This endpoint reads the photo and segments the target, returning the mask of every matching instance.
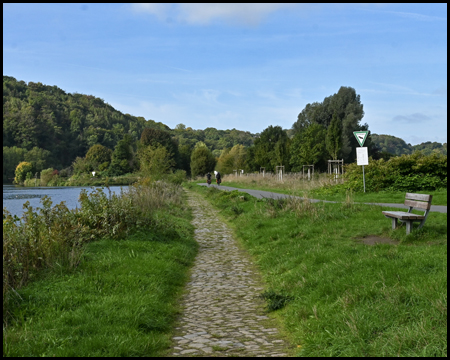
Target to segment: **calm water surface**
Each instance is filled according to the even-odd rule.
[[[46,195],[50,197],[54,205],[60,204],[63,200],[69,209],[74,209],[81,206],[78,200],[78,198],[82,189],[86,189],[90,193],[96,188],[90,187],[21,187],[13,185],[3,185],[3,207],[7,209],[13,216],[16,215],[21,218],[23,211],[23,205],[27,200],[34,209],[37,207],[42,207],[41,198]],[[125,191],[129,186],[111,186],[110,189],[112,193],[120,194],[120,190],[122,187]],[[108,189],[104,188],[104,193],[109,194]]]

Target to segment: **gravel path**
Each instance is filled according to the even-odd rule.
[[[191,280],[187,285],[183,301],[183,314],[179,320],[173,340],[175,345],[172,351],[172,356],[287,356],[287,343],[281,339],[273,322],[264,311],[265,302],[257,297],[263,290],[261,279],[245,252],[237,246],[230,229],[217,216],[218,211],[214,209],[199,195],[188,191],[190,205],[193,210],[196,239],[200,246],[191,274]]]

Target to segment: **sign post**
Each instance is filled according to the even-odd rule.
[[[365,180],[364,165],[368,165],[368,148],[363,146],[368,134],[368,131],[355,131],[353,133],[357,140],[360,146],[359,148],[356,148],[357,156],[357,165],[362,165],[363,174],[364,194],[365,192]]]

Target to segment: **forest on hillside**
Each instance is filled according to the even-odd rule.
[[[24,167],[33,177],[45,170],[54,170],[64,176],[95,170],[100,174],[113,176],[145,170],[154,172],[157,163],[164,163],[167,173],[182,169],[189,175],[196,176],[215,169],[227,174],[234,170],[257,171],[262,167],[271,172],[279,165],[285,165],[285,171],[301,171],[302,165],[313,164],[320,170],[325,171],[328,159],[344,159],[345,163],[355,162],[355,152],[351,150],[358,146],[352,131],[369,130],[368,124],[360,124],[365,112],[359,96],[352,87],[341,87],[338,92],[325,98],[322,102],[308,103],[299,114],[291,129],[283,129],[278,126],[270,126],[256,134],[235,129],[221,130],[210,127],[203,129],[194,129],[183,124],[183,118],[173,130],[163,123],[122,113],[98,97],[76,93],[67,93],[56,86],[18,80],[10,76],[3,76],[3,183],[11,182],[18,164],[22,162],[29,164]],[[433,143],[429,142],[413,146],[394,136],[372,134],[370,132],[364,146],[369,147],[369,153],[374,159],[409,154],[417,150],[427,153],[436,152],[446,154],[446,144]]]

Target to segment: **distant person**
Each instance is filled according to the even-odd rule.
[[[207,179],[207,181],[208,187],[211,183],[211,179],[212,175],[208,172],[206,175]]]
[[[221,181],[221,176],[219,172],[218,171],[214,171],[215,176],[217,184],[220,185]]]

